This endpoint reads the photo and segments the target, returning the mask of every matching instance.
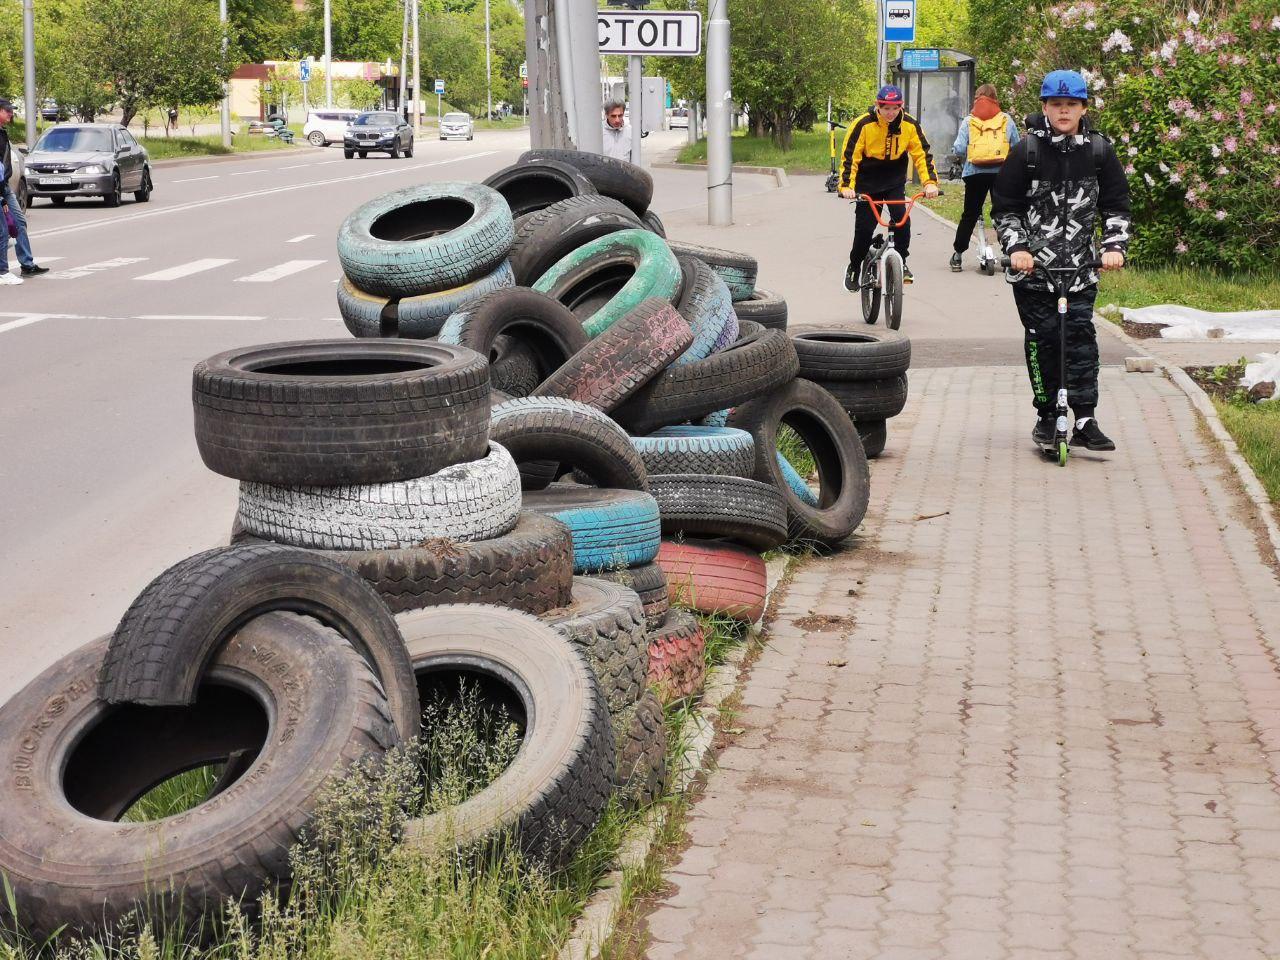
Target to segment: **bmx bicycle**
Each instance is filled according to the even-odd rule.
[[[1068,427],[1070,423],[1066,368],[1066,324],[1068,309],[1068,292],[1071,285],[1082,270],[1102,268],[1102,262],[1098,259],[1092,259],[1074,266],[1048,267],[1036,261],[1033,273],[1040,273],[1053,285],[1057,298],[1059,387],[1055,400],[1055,429],[1053,438],[1049,443],[1040,445],[1042,453],[1049,459],[1056,459],[1060,466],[1066,466],[1069,458]],[[1002,257],[999,263],[1006,269],[1012,269],[1010,257]]]
[[[914,203],[926,195],[922,192],[902,200],[875,200],[866,194],[859,194],[854,203],[868,203],[879,226],[885,228],[885,233],[876,232],[872,239],[872,245],[859,270],[858,282],[864,321],[869,324],[876,323],[883,297],[886,326],[896,331],[900,327],[904,284],[904,263],[894,244],[896,230],[908,223]],[[886,212],[883,217],[880,208],[901,205],[904,209],[901,219],[895,220]]]

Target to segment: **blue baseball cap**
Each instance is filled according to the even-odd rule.
[[[1042,83],[1040,95],[1041,100],[1052,98],[1069,98],[1088,102],[1088,88],[1085,80],[1080,73],[1070,70],[1055,70],[1046,75]]]
[[[881,104],[901,106],[904,101],[902,91],[895,85],[889,84],[881,87],[877,95],[876,100],[877,104]]]

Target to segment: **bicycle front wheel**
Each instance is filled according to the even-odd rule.
[[[860,274],[861,303],[864,321],[869,324],[875,324],[879,313],[881,297],[881,292],[876,282],[875,274],[869,263],[864,261]]]
[[[893,255],[885,256],[882,267],[884,274],[884,295],[886,319],[886,325],[893,330],[899,329],[901,321],[903,290],[903,266],[900,258]]]

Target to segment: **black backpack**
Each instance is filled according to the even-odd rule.
[[[1101,132],[1089,126],[1084,126],[1081,132],[1088,136],[1091,147],[1095,170],[1095,174],[1100,180],[1102,167],[1105,163],[1110,145],[1110,140]],[[1024,138],[1027,142],[1026,159],[1028,177],[1032,180],[1037,179],[1038,166],[1040,157],[1041,143],[1041,137],[1029,134]],[[1032,118],[1028,117],[1028,128]]]

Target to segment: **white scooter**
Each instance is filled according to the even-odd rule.
[[[998,259],[997,254],[988,241],[986,215],[984,211],[980,217],[977,225],[978,231],[978,251],[977,262],[979,271],[989,276],[995,276]]]

